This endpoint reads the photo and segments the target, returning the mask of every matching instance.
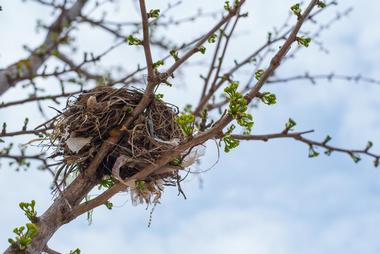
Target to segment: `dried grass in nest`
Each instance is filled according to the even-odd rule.
[[[123,88],[119,89],[104,86],[82,93],[77,99],[69,100],[63,113],[53,121],[54,129],[51,141],[55,149],[54,157],[63,157],[63,161],[60,169],[57,173],[60,180],[59,185],[64,185],[67,178],[72,173],[85,170],[105,140],[111,135],[112,131],[120,127],[130,115],[143,96],[142,91]],[[146,166],[152,163],[163,153],[172,149],[184,139],[183,134],[175,119],[178,112],[177,108],[157,99],[153,99],[146,109],[130,126],[128,130],[123,132],[121,139],[114,148],[104,159],[97,170],[99,179],[112,175],[116,172],[121,179],[127,178],[142,170]],[[136,202],[158,202],[163,186],[177,184],[179,167],[168,166],[136,186],[131,191],[132,199]]]

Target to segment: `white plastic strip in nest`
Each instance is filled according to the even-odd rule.
[[[135,187],[135,180],[125,181],[120,177],[120,168],[125,165],[128,161],[129,159],[128,157],[124,155],[120,155],[116,160],[113,166],[112,171],[112,175],[118,180],[128,187]]]
[[[196,162],[201,157],[205,155],[205,150],[206,152],[205,146],[201,145],[200,145],[193,147],[190,152],[182,161],[181,166],[185,168],[190,166]],[[183,154],[187,154],[188,151],[187,151]]]
[[[90,137],[85,138],[83,137],[69,137],[65,142],[71,152],[77,153],[85,146],[90,143],[92,138]]]
[[[114,164],[112,169],[112,173],[115,177],[120,178],[120,168],[125,165],[128,160],[128,157],[124,155],[119,155],[121,156],[118,156]]]
[[[156,138],[153,139],[157,141],[158,141],[158,142],[171,145],[175,146],[179,145],[180,141],[178,138],[173,138],[172,140],[166,141],[156,137]]]

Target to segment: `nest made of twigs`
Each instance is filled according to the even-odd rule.
[[[54,129],[50,141],[55,148],[55,153],[51,156],[63,158],[61,167],[57,173],[60,180],[59,184],[64,185],[68,176],[74,172],[80,172],[86,169],[105,140],[110,137],[115,129],[119,129],[128,118],[143,96],[143,91],[122,88],[118,89],[105,86],[101,86],[89,91],[84,92],[76,98],[68,100],[65,110],[53,121]],[[132,176],[148,165],[153,163],[163,153],[172,149],[184,139],[182,131],[176,122],[177,108],[155,97],[140,116],[136,118],[123,133],[119,141],[103,160],[97,170],[98,179],[113,175],[117,162],[120,164],[117,169],[120,178],[124,179]],[[150,203],[153,194],[155,200],[160,196],[163,184],[175,184],[178,179],[178,170],[170,167],[165,171],[161,171],[145,180],[143,186],[138,186],[132,195],[134,201]]]

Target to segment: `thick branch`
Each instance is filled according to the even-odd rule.
[[[32,78],[37,72],[39,68],[48,58],[57,47],[59,43],[58,41],[61,34],[66,28],[70,26],[75,19],[81,12],[87,0],[78,0],[71,8],[67,10],[63,10],[59,17],[55,21],[49,28],[47,35],[43,43],[39,47],[34,50],[28,58],[21,60],[15,63],[0,71],[0,95],[16,84],[18,82],[23,80]]]

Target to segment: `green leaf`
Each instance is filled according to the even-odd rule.
[[[171,51],[170,49],[170,55],[175,59],[173,60],[178,61],[179,60],[178,51],[177,49],[172,49]]]
[[[205,54],[206,50],[207,49],[203,46],[202,46],[198,48],[199,52],[201,52],[201,54]]]
[[[292,129],[295,125],[296,127],[296,122],[291,118],[289,118],[287,123],[285,124],[285,128],[288,130]]]
[[[134,37],[133,35],[129,35],[127,38],[127,43],[130,45],[143,45],[143,41]]]
[[[236,119],[238,124],[243,127],[245,128],[245,133],[249,133],[251,130],[254,124],[252,115],[246,112],[248,108],[248,104],[246,100],[243,95],[239,92],[237,91],[239,84],[238,82],[232,81],[224,90],[225,93],[227,93],[227,97],[229,104],[228,114],[234,119]]]
[[[268,105],[271,105],[276,104],[276,95],[269,92],[265,92],[261,94],[260,99],[262,102]]]
[[[208,41],[210,43],[215,43],[216,41],[216,39],[217,35],[215,34],[213,34],[209,36]]]
[[[244,17],[245,18],[249,16],[249,13],[247,12],[240,14],[240,17]]]
[[[35,209],[35,204],[36,204],[35,200],[33,200],[29,203],[23,202],[19,203],[19,207],[23,210],[27,218],[32,222],[34,222],[36,220],[37,212]]]
[[[172,87],[173,85],[173,84],[166,80],[162,82],[164,83],[162,84],[168,85],[166,86]]]
[[[28,123],[29,123],[29,118],[25,118],[23,128],[22,126],[22,131],[26,131]]]
[[[332,137],[331,139],[331,136],[327,135],[323,142],[323,144],[327,144],[330,140],[331,142]]]
[[[327,6],[325,2],[321,1],[317,1],[319,2],[317,4],[319,8],[325,8]]]
[[[240,142],[240,141],[236,139],[231,136],[232,132],[236,127],[236,126],[232,124],[233,125],[229,126],[227,131],[224,135],[222,141],[224,142],[225,148],[224,146],[224,151],[227,153],[238,146],[239,146]]]
[[[233,149],[239,146],[240,142],[239,140],[232,138],[234,137],[229,136],[225,136],[223,139],[223,140],[225,144],[224,152],[225,151],[227,153],[231,151]]]
[[[373,142],[372,141],[368,141],[367,146],[366,145],[365,151],[367,151],[373,147]]]
[[[142,180],[138,181],[135,182],[136,186],[136,189],[140,191],[140,192],[144,192],[146,188],[146,182]]]
[[[186,113],[190,113],[190,115],[193,111],[192,110],[192,105],[190,104],[186,104],[184,107],[183,111]]]
[[[5,121],[2,126],[2,129],[1,134],[5,134],[6,132],[7,124]]]
[[[113,207],[113,203],[112,203],[109,201],[108,200],[105,204],[105,205],[110,211]]]
[[[164,65],[164,60],[158,60],[157,62],[153,63],[153,68],[156,69],[159,67]]]
[[[193,134],[194,128],[194,122],[195,118],[193,114],[189,113],[182,113],[176,117],[176,121],[179,125],[183,132],[186,136],[190,136]]]
[[[301,11],[300,4],[298,3],[293,5],[290,7],[290,9],[293,13],[295,15],[298,17],[302,16],[301,15],[302,9]]]
[[[267,41],[270,42],[272,38],[272,34],[273,33],[269,32],[267,34]]]
[[[260,69],[255,72],[255,76],[256,80],[260,80],[260,79],[264,73],[264,70],[262,69]]]
[[[309,146],[309,152],[308,157],[310,158],[314,158],[320,155],[319,154],[318,152],[314,150],[313,146]]]
[[[312,38],[303,37],[303,36],[301,37],[297,37],[296,39],[299,45],[301,45],[305,47],[308,47],[310,45],[311,39]]]
[[[169,162],[170,165],[175,166],[181,166],[182,161],[181,158],[176,158]]]
[[[231,8],[230,3],[229,1],[225,1],[224,8],[226,11],[230,11]]]
[[[53,50],[52,53],[53,56],[58,57],[60,56],[60,52],[57,50]]]
[[[155,93],[155,98],[158,100],[162,100],[164,96],[165,95],[161,93],[157,93],[156,95]]]
[[[27,236],[32,239],[36,236],[37,236],[38,232],[38,228],[36,224],[32,223],[28,223],[26,224],[27,228],[27,231],[26,236]]]
[[[150,10],[148,14],[148,18],[158,18],[160,15],[160,10],[158,9],[154,9]]]
[[[70,253],[68,254],[81,254],[81,252],[79,248],[75,249],[74,251],[70,251]]]
[[[375,158],[374,162],[372,163],[374,163],[374,167],[376,167],[376,169],[379,165],[379,157]]]
[[[110,176],[104,176],[100,182],[99,185],[99,189],[103,188],[101,187],[108,189],[112,187],[115,183],[114,179]]]
[[[350,156],[353,160],[356,164],[357,163],[361,160],[360,156],[353,153],[351,154],[350,155]]]
[[[27,223],[26,226],[22,226],[18,228],[14,228],[13,232],[17,235],[14,239],[8,239],[9,244],[10,243],[21,251],[26,249],[28,245],[32,243],[33,238],[35,238],[38,234],[38,228],[36,224],[32,223]],[[26,232],[25,231],[24,233],[25,229],[27,229]]]
[[[238,0],[234,0],[234,8],[237,8],[239,4],[240,1]]]

